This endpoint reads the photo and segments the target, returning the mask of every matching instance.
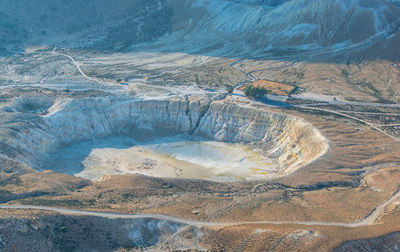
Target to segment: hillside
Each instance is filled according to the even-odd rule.
[[[0,251],[301,251],[381,251],[398,249],[400,235],[400,0],[56,0],[1,0],[0,5]]]
[[[129,51],[134,50],[162,50],[168,52],[181,52],[222,56],[259,57],[263,55],[290,55],[313,51],[335,50],[357,46],[365,47],[385,39],[399,29],[400,21],[395,22],[400,15],[400,8],[381,0],[275,0],[261,1],[238,0],[230,1],[222,0],[210,1],[162,0],[136,1],[118,0],[113,2],[102,0],[98,1],[90,0],[83,3],[77,0],[67,1],[60,0],[50,1],[46,4],[31,0],[16,1],[12,0],[5,0],[0,3],[1,35],[0,47],[4,53],[24,50],[25,47],[43,45],[52,46],[64,46],[70,48],[85,48],[93,50]]]

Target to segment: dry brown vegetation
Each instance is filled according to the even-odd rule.
[[[400,147],[397,142],[365,126],[350,120],[328,115],[317,115],[298,111],[286,111],[295,114],[310,122],[316,127],[329,139],[330,148],[324,157],[286,177],[271,182],[253,182],[219,183],[195,180],[164,179],[135,175],[122,175],[108,176],[93,183],[79,181],[71,176],[62,175],[46,172],[21,175],[12,178],[19,183],[4,182],[1,189],[8,190],[8,196],[19,195],[28,188],[35,192],[48,192],[40,195],[29,195],[17,197],[8,203],[31,204],[112,211],[127,213],[157,213],[199,220],[220,222],[270,220],[302,221],[351,222],[359,220],[367,215],[378,205],[389,198],[398,189],[399,169],[395,164],[400,162]],[[398,230],[400,223],[387,219],[399,210],[397,206],[393,206],[378,220],[384,224],[372,227],[349,228],[295,225],[269,225],[226,227],[215,229],[204,229],[203,247],[214,250],[221,249],[243,251],[254,251],[272,248],[277,251],[298,250],[329,250],[347,240],[368,238]],[[45,188],[60,188],[55,191]]]

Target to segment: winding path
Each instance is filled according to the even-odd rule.
[[[63,56],[66,57],[71,60],[73,64],[74,64],[81,75],[85,78],[92,81],[99,82],[99,80],[91,77],[85,74],[83,70],[81,68],[77,61],[71,56],[66,54],[56,52],[56,48],[54,48],[54,50],[52,52],[53,55]]]
[[[392,204],[400,198],[400,190],[392,196],[392,197],[375,208],[370,214],[358,221],[349,223],[341,222],[304,221],[270,221],[266,220],[262,221],[250,221],[228,222],[213,222],[199,221],[159,214],[127,214],[108,212],[82,210],[43,206],[23,205],[0,205],[0,209],[6,209],[13,210],[18,209],[51,211],[66,215],[87,216],[92,216],[115,219],[138,219],[147,218],[173,222],[193,226],[207,227],[218,226],[256,225],[264,224],[275,225],[296,225],[319,226],[336,226],[352,228],[365,226],[374,224],[388,206]],[[296,106],[305,109],[322,111],[339,115],[364,123],[372,128],[373,128],[399,142],[400,142],[400,139],[393,136],[387,133],[371,123],[338,111],[298,105]],[[386,104],[366,103],[342,101],[325,101],[324,102],[339,104],[358,105],[382,107],[392,107],[399,108],[400,104]],[[52,54],[62,56],[69,58],[76,67],[82,76],[91,81],[99,82],[100,80],[87,76],[72,56],[58,52],[54,49]],[[246,75],[249,81],[253,81],[257,79],[251,75],[252,72],[247,72],[243,71]],[[306,99],[302,97],[292,97],[296,99]]]
[[[326,103],[326,105],[346,105],[363,106],[374,107],[395,108],[400,108],[400,104],[399,103],[393,104],[382,103],[364,102],[357,102],[344,100],[332,95],[324,95],[313,93],[304,93],[300,95],[291,95],[292,100],[293,99],[300,100],[311,100],[317,102]]]
[[[398,138],[384,131],[378,127],[374,124],[356,117],[340,112],[328,109],[324,109],[312,107],[304,106],[294,106],[304,109],[313,110],[326,112],[339,115],[345,117],[358,121],[365,124],[370,127],[376,130],[389,137],[398,142],[400,142],[400,138]]]
[[[257,225],[261,224],[280,225],[285,225],[289,224],[296,225],[319,226],[338,226],[352,228],[357,227],[361,227],[374,224],[378,217],[383,213],[386,208],[400,198],[400,190],[389,199],[378,206],[369,214],[369,215],[357,222],[349,223],[322,222],[318,221],[250,221],[228,222],[210,222],[191,220],[172,216],[157,214],[125,214],[109,212],[92,211],[62,208],[43,206],[21,205],[0,205],[0,209],[10,209],[8,210],[17,209],[38,210],[51,211],[66,215],[88,216],[92,216],[115,219],[138,219],[147,218],[173,222],[192,226],[205,227],[221,227],[243,225]]]

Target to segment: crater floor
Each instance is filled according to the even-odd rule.
[[[199,138],[189,139],[181,136],[154,139],[145,141],[139,141],[129,137],[112,137],[75,143],[54,153],[49,153],[44,168],[59,172],[93,180],[100,178],[105,175],[135,173],[158,177],[169,177],[203,179],[218,181],[234,181],[264,179],[276,176],[278,171],[274,161],[263,156],[261,152],[246,145],[212,141]]]

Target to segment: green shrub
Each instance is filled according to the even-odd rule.
[[[234,87],[227,85],[226,84],[226,88],[229,94],[232,94],[234,90]]]
[[[244,91],[246,96],[251,97],[257,98],[261,98],[265,95],[269,93],[269,91],[263,87],[260,87],[248,85],[248,86],[245,87]]]

